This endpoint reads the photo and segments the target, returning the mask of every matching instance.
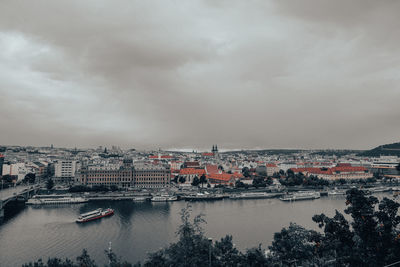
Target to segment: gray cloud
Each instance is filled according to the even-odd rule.
[[[3,1],[0,5],[0,123],[0,144],[20,144],[73,146],[118,145],[143,148],[195,147],[202,150],[215,143],[226,148],[282,147],[313,148],[366,148],[383,143],[397,141],[400,130],[399,85],[399,22],[397,18],[400,8],[398,2],[356,1],[302,1],[186,1],[182,2],[170,1]]]

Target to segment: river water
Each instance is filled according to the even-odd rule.
[[[48,256],[75,259],[85,247],[91,256],[101,266],[107,261],[104,252],[111,241],[113,251],[124,260],[134,263],[145,259],[148,252],[152,252],[161,248],[176,240],[175,232],[180,222],[179,211],[187,205],[184,201],[165,203],[135,203],[131,201],[107,201],[103,202],[91,202],[83,204],[60,206],[27,206],[6,220],[0,227],[0,266],[17,266],[41,258],[47,260]],[[317,229],[317,225],[311,220],[314,214],[324,213],[332,217],[336,209],[342,212],[345,208],[345,197],[341,196],[337,197],[324,197],[320,199],[295,202],[283,202],[278,199],[238,200],[225,199],[221,201],[191,203],[194,216],[202,212],[207,223],[204,227],[207,236],[216,240],[228,234],[232,235],[236,247],[242,250],[262,244],[264,248],[271,244],[274,233],[294,222],[310,229]],[[79,214],[99,208],[109,208],[115,209],[115,215],[84,224],[76,224],[75,220]]]

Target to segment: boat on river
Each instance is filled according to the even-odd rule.
[[[336,189],[328,191],[328,196],[335,196],[342,195],[346,195],[346,190],[343,190]]]
[[[276,193],[258,192],[250,192],[246,193],[243,193],[230,195],[229,198],[232,199],[257,199],[272,198],[277,197],[282,195],[282,193]]]
[[[177,201],[177,196],[173,195],[164,194],[162,195],[156,195],[151,198],[151,201],[154,202],[164,202]]]
[[[93,211],[81,214],[80,215],[76,221],[78,223],[82,223],[91,221],[102,218],[108,216],[110,216],[114,214],[114,210],[110,208],[104,210],[100,208]]]
[[[69,204],[75,204],[84,203],[88,202],[88,200],[82,197],[73,197],[69,195],[37,195],[27,201],[26,204],[29,205],[48,205]]]
[[[198,193],[184,196],[184,199],[187,201],[210,201],[217,200],[221,200],[225,197],[221,194],[217,194],[205,192],[206,193]]]
[[[132,199],[133,202],[144,202],[150,200],[150,197],[148,196],[134,196]]]
[[[377,187],[369,188],[368,190],[371,194],[374,193],[387,192],[392,190],[392,188],[388,187],[380,186],[382,187]]]
[[[291,194],[285,195],[280,198],[280,200],[285,201],[292,201],[307,200],[311,200],[320,198],[320,194],[319,192],[311,191],[305,191],[301,192],[296,192]]]

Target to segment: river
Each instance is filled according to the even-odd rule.
[[[0,266],[20,266],[24,263],[40,258],[47,260],[48,256],[75,259],[85,247],[91,256],[101,266],[107,261],[104,252],[112,241],[112,250],[124,260],[134,263],[145,259],[148,252],[152,252],[161,248],[176,240],[175,232],[180,222],[180,211],[188,203],[183,201],[166,203],[135,203],[131,201],[107,201],[105,202],[91,202],[83,204],[58,206],[26,206],[9,218],[0,226]],[[317,225],[312,220],[313,214],[324,213],[330,216],[334,214],[335,209],[341,211],[345,210],[345,196],[337,197],[324,197],[320,199],[295,202],[283,202],[278,199],[238,200],[225,199],[221,201],[191,203],[194,216],[202,212],[207,223],[204,227],[206,235],[216,240],[228,234],[232,235],[236,247],[242,250],[262,244],[264,248],[271,244],[274,233],[294,222],[310,229],[317,229]],[[99,208],[109,208],[115,209],[115,215],[84,224],[76,224],[75,220],[79,214]]]

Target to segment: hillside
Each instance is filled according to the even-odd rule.
[[[399,156],[400,158],[400,142],[397,143],[389,144],[382,145],[370,150],[365,151],[359,154],[361,156],[377,157],[382,156]]]

